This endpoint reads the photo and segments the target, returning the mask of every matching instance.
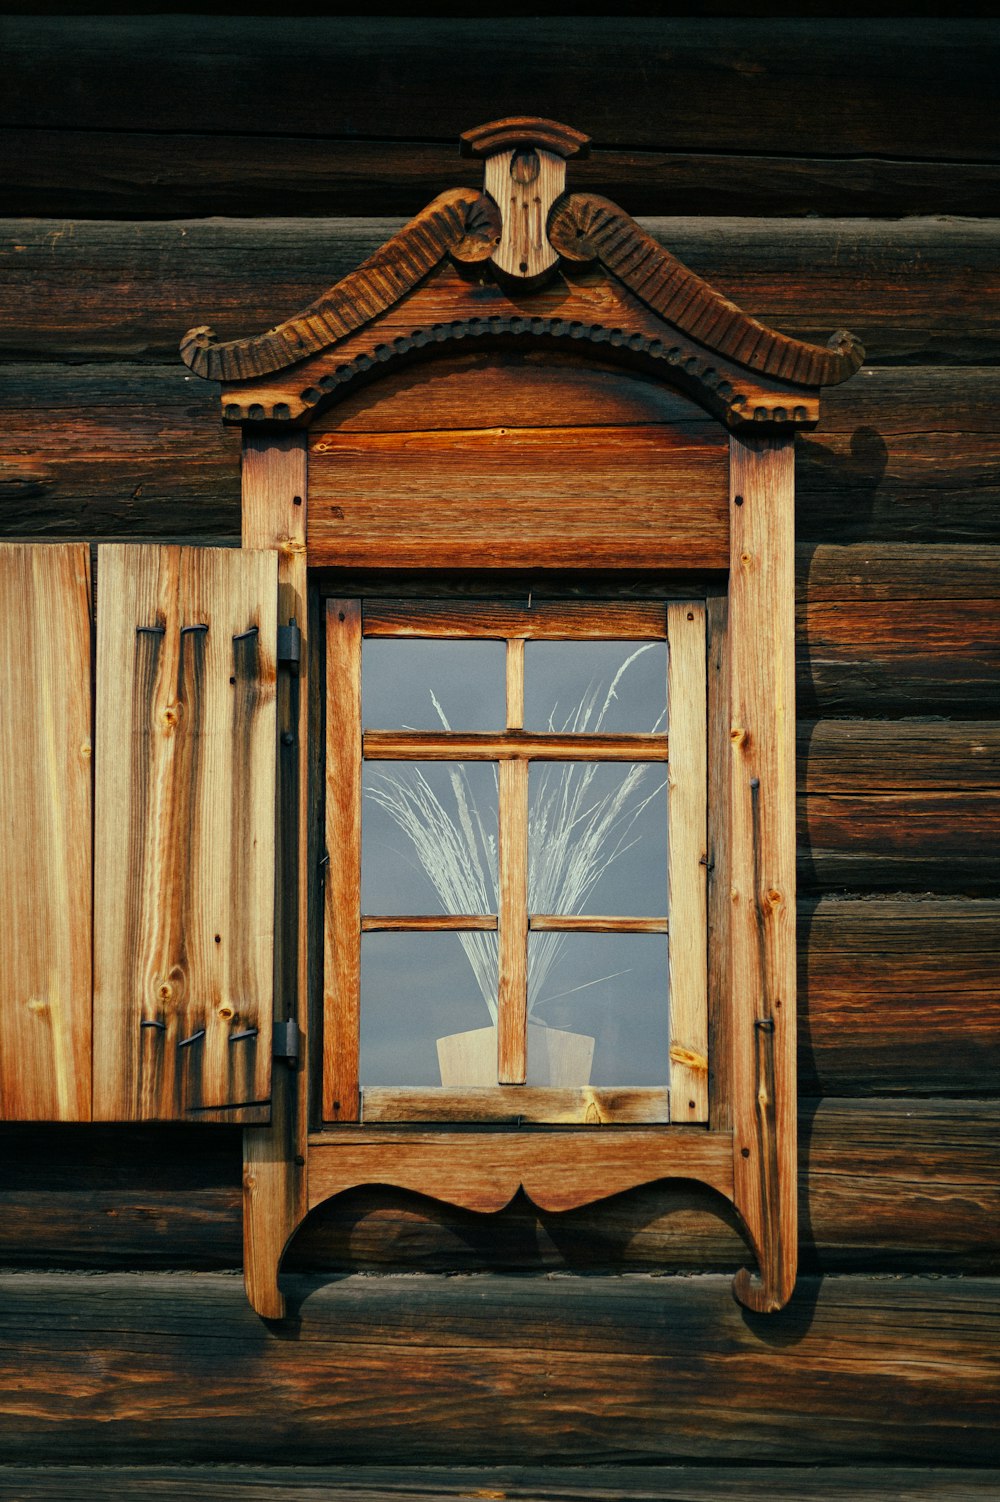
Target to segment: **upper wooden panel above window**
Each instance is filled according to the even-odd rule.
[[[447,358],[415,371],[397,372],[321,415],[310,429],[309,562],[349,567],[524,568],[572,567],[722,569],[728,565],[727,439],[720,426],[686,398],[641,376],[609,366],[586,366],[563,357],[495,353],[488,363],[482,355]]]

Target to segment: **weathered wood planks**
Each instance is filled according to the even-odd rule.
[[[537,1467],[518,1465],[501,1467],[271,1466],[145,1466],[45,1467],[0,1466],[0,1485],[17,1502],[64,1502],[73,1489],[85,1486],[89,1502],[167,1502],[174,1497],[189,1502],[400,1502],[462,1502],[471,1497],[499,1497],[514,1502],[582,1502],[595,1497],[604,1502],[720,1502],[724,1499],[763,1499],[774,1502],[885,1502],[889,1496],[897,1502],[992,1502],[1000,1488],[1000,1470],[934,1466],[767,1466],[746,1465]]]
[[[995,1458],[998,1285],[994,1279],[806,1279],[783,1321],[777,1350],[773,1320],[762,1327],[734,1304],[727,1278],[396,1278],[289,1279],[297,1339],[259,1320],[247,1306],[238,1280],[218,1275],[84,1278],[72,1275],[19,1274],[0,1281],[0,1381],[16,1387],[16,1400],[0,1418],[0,1439],[7,1462],[260,1463],[293,1456],[298,1463],[433,1462],[445,1454],[454,1464],[619,1462],[678,1459],[837,1462],[890,1462],[990,1465]]]
[[[991,1234],[996,1219],[1000,1109],[995,1101],[909,1100],[802,1101],[799,1115],[804,1171],[799,1182],[803,1270],[991,1274],[1000,1266]],[[0,1254],[10,1267],[82,1269],[237,1268],[241,1257],[239,1140],[237,1130],[218,1126],[193,1128],[91,1127],[86,1134],[63,1127],[7,1127],[0,1178]],[[521,1197],[497,1214],[479,1215],[378,1186],[350,1192],[315,1211],[293,1239],[285,1264],[290,1270],[436,1272],[505,1271],[732,1271],[747,1254],[735,1219],[712,1191],[674,1180],[562,1214],[543,1214]],[[868,1047],[887,1073],[901,1049],[882,1050],[877,1040]]]
[[[402,226],[400,219],[248,219],[107,223],[98,221],[10,220],[7,242],[0,248],[0,275],[7,290],[0,304],[0,352],[4,357],[175,360],[184,318],[193,310],[228,338],[279,323],[373,253]],[[997,252],[997,226],[989,219],[923,218],[872,222],[862,219],[717,218],[644,219],[641,225],[692,270],[705,277],[745,310],[783,332],[823,344],[835,327],[847,326],[862,340],[873,364],[995,364],[1000,331],[1000,304],[991,283]]]
[[[405,18],[348,17],[343,24],[294,18],[252,17],[236,37],[223,16],[202,15],[187,29],[172,16],[134,17],[116,26],[104,17],[86,17],[67,27],[41,16],[20,16],[5,29],[12,74],[9,119],[36,128],[71,124],[77,128],[134,130],[140,97],[148,106],[140,125],[148,133],[177,129],[179,110],[200,104],[199,129],[242,133],[260,129],[262,109],[270,129],[294,136],[315,133],[309,106],[333,69],[344,83],[324,122],[329,137],[351,141],[447,138],[494,114],[524,112],[543,90],[555,119],[568,119],[582,97],[588,101],[589,129],[598,141],[658,148],[668,142],[707,152],[739,144],[741,127],[747,151],[785,151],[792,132],[800,153],[899,155],[905,149],[931,160],[989,160],[993,137],[976,117],[977,88],[988,89],[996,39],[989,28],[963,19],[946,24],[885,19],[867,28],[865,58],[856,58],[856,31],[846,20],[810,18],[776,36],[763,36],[748,18],[591,17],[570,29],[560,16],[484,20],[480,42],[441,17],[420,28]],[[833,70],[844,75],[843,108],[828,122],[816,106]],[[677,95],[663,101],[645,67],[672,66]],[[954,129],[946,140],[932,128],[945,113]],[[186,66],[181,42],[195,50],[196,69]],[[56,83],[80,79],[80,98]],[[554,55],[560,66],[554,78],[542,61]],[[485,52],[493,60],[489,72],[474,68]],[[134,83],[141,69],[145,93]],[[720,70],[728,92],[719,94]]]
[[[320,433],[310,436],[310,508],[308,542],[310,563],[347,567],[556,568],[593,566],[611,568],[663,566],[663,533],[671,536],[671,564],[682,569],[724,568],[728,557],[724,434],[700,431],[693,440],[660,427],[602,428],[595,431],[579,428],[529,428],[396,434]],[[615,528],[604,525],[612,513]]]
[[[88,1120],[91,1108],[92,785],[90,551],[82,543],[59,546],[0,545],[0,1120]]]
[[[109,546],[101,551],[102,589],[98,615],[94,1011],[95,1118],[106,1120],[267,1117],[273,958],[276,622],[277,582],[273,556],[223,550]]]

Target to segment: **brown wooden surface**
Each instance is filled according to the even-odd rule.
[[[498,852],[499,982],[497,1028],[497,1082],[501,1085],[520,1085],[525,1082],[527,1069],[528,967],[528,761],[507,760],[500,763],[498,773]]]
[[[317,566],[487,568],[658,567],[663,565],[662,535],[669,530],[673,566],[700,569],[724,568],[728,554],[725,496],[725,449],[718,436],[672,437],[663,428],[602,428],[594,432],[564,427],[394,434],[322,434],[311,438],[309,557]],[[609,511],[616,517],[613,531],[606,527]]]
[[[0,394],[0,485],[3,535],[122,536],[159,540],[239,534],[238,436],[218,423],[214,388],[191,379],[170,350],[162,354],[166,364],[95,361],[83,339],[80,364],[26,362],[23,355],[9,365]],[[817,543],[997,544],[999,443],[993,415],[1000,395],[1000,371],[993,367],[869,365],[856,379],[824,393],[821,428],[797,441],[797,515],[800,537],[799,576],[802,581]],[[412,370],[398,372],[350,396],[337,409],[338,433],[564,425],[567,413],[586,427],[676,424],[692,446],[705,441],[712,420],[670,389],[617,368],[590,370],[568,355],[495,351],[496,368],[484,352],[438,359],[417,378]],[[10,337],[25,351],[35,335],[22,306]],[[781,232],[776,226],[770,254],[780,256]],[[936,560],[925,572],[933,580],[941,567]],[[868,358],[887,358],[880,346]]]
[[[55,547],[0,545],[0,869],[0,1119],[86,1121],[91,1115],[92,797],[91,629],[89,555],[84,545]]]
[[[535,1464],[679,1460],[854,1463],[862,1450],[868,1463],[991,1464],[995,1456],[997,1282],[990,1280],[807,1279],[779,1329],[744,1315],[722,1277],[537,1280],[501,1277],[289,1279],[296,1338],[261,1321],[246,1305],[238,1279],[216,1275],[83,1278],[70,1275],[20,1274],[3,1279],[0,1312],[2,1376],[18,1393],[0,1421],[6,1463],[45,1462],[270,1462],[293,1454],[299,1463],[399,1461],[418,1465],[446,1452],[451,1462],[481,1465],[523,1460],[527,1450]]]
[[[307,687],[316,658],[310,654],[310,636],[317,623],[308,616],[305,546],[307,499],[306,449],[299,433],[278,436],[246,434],[241,455],[241,546],[270,551],[277,558],[278,620],[297,623],[301,632],[299,674],[282,668],[277,687],[278,731],[278,771],[275,801],[277,840],[275,903],[274,1018],[298,1024],[301,1055],[309,1053],[311,1028],[308,1012],[309,925],[316,919],[309,906],[310,852],[309,828],[314,824],[310,772],[310,731],[313,706]],[[282,1317],[285,1305],[274,1275],[283,1247],[304,1212],[305,1190],[302,1155],[309,1110],[307,1070],[294,1068],[286,1061],[275,1061],[272,1071],[272,1106],[268,1129],[246,1128],[243,1144],[243,1257],[245,1288],[254,1308],[264,1317]]]
[[[518,604],[507,601],[377,599],[365,600],[363,609],[364,635],[373,637],[394,636],[430,638],[487,637],[497,639],[552,640],[597,639],[649,640],[664,639],[666,632],[664,604],[631,601],[591,603],[585,600],[556,601],[532,598],[531,603]],[[508,723],[508,728],[521,728],[520,724]],[[523,672],[523,663],[513,671]]]
[[[400,225],[400,219],[217,219],[130,223],[127,228],[95,221],[72,222],[71,234],[60,220],[10,220],[0,262],[7,292],[0,305],[0,355],[55,359],[73,356],[174,361],[180,335],[192,318],[212,324],[223,338],[252,333],[285,319],[374,252]],[[990,280],[996,259],[997,227],[988,219],[915,218],[901,220],[717,218],[645,219],[644,226],[678,258],[768,325],[822,343],[836,327],[848,327],[861,339],[875,364],[990,364],[996,359],[1000,311]]]
[[[780,1309],[793,1291],[797,1260],[796,999],[794,511],[794,455],[788,438],[745,440],[733,436],[730,449],[731,549],[729,600],[730,741],[732,750],[728,807],[728,864],[731,887],[729,946],[731,1090],[737,1206],[745,1220],[757,1253],[758,1270],[741,1269],[733,1288],[746,1307],[761,1312]]]
[[[94,1114],[100,1120],[171,1119],[215,1113],[225,1120],[267,1119],[271,1077],[270,1030],[273,984],[276,568],[271,557],[224,550],[109,547],[102,550],[102,600],[98,615],[95,833]]]
[[[641,918],[620,916],[529,914],[528,926],[531,931],[575,932],[667,933],[669,929],[668,918]]]
[[[360,921],[360,932],[395,931],[409,931],[413,932],[430,931],[495,931],[499,925],[497,915],[460,915],[443,913],[431,916],[407,916],[403,915],[381,916],[363,916]]]
[[[326,605],[326,693],[327,739],[325,767],[325,854],[330,858],[324,884],[324,955],[322,1109],[324,1119],[352,1121],[359,1117],[359,1085],[358,1078],[360,1033],[362,755],[361,724],[361,603],[355,599],[332,599]]]
[[[79,1270],[238,1269],[241,1260],[240,1145],[238,1130],[224,1127],[106,1128],[7,1126],[3,1129],[0,1188],[0,1253],[6,1266],[21,1268],[56,1267]],[[995,1100],[907,1100],[803,1101],[800,1108],[802,1260],[805,1271],[998,1274],[1000,1264],[995,1246],[1000,1108]],[[290,1244],[287,1267],[327,1271],[528,1272],[731,1271],[748,1255],[734,1217],[710,1190],[675,1180],[566,1212],[543,1214],[521,1197],[497,1214],[480,1215],[386,1188],[357,1189],[315,1210]]]
[[[0,1483],[11,1502],[62,1502],[82,1487],[93,1502],[143,1502],[147,1499],[183,1499],[193,1502],[390,1502],[397,1497],[435,1502],[491,1496],[517,1502],[579,1502],[597,1496],[607,1502],[714,1502],[724,1499],[761,1498],[777,1502],[889,1502],[978,1502],[994,1498],[1000,1486],[1000,1470],[955,1467],[741,1466],[490,1467],[270,1466],[0,1467]]]
[[[860,58],[851,19],[782,6],[796,26],[756,28],[753,7],[736,18],[717,7],[697,20],[647,16],[580,18],[570,28],[559,15],[482,18],[476,39],[442,16],[422,27],[407,19],[252,16],[235,36],[225,16],[85,18],[59,25],[34,15],[9,24],[4,194],[17,212],[97,215],[409,212],[446,182],[478,183],[481,164],[458,159],[456,137],[473,122],[537,107],[539,98],[558,120],[585,117],[596,146],[590,161],[572,163],[573,180],[597,192],[628,194],[643,212],[848,213],[980,212],[991,187],[996,130],[982,119],[995,73],[996,36],[989,28],[932,6],[949,20],[914,19],[912,10],[867,25]],[[342,84],[318,127],[308,108],[332,75]],[[840,80],[839,109],[823,112],[831,77]],[[668,66],[673,88],[665,99],[654,78]],[[556,57],[555,73],[541,62]]]
[[[679,1122],[707,1122],[709,1106],[707,878],[708,847],[707,772],[706,612],[703,602],[670,602],[667,607],[669,654],[667,678],[668,729],[672,741],[668,769],[668,909],[671,925],[669,948],[669,1071],[672,1121]]]
[[[669,1122],[669,1091],[653,1087],[609,1089],[531,1086],[517,1084],[441,1089],[370,1087],[364,1088],[362,1116],[365,1123],[409,1121],[467,1123],[473,1121],[597,1126]]]
[[[315,19],[16,20],[34,45],[8,50],[0,175],[9,209],[53,219],[5,225],[0,334],[9,362],[0,389],[0,528],[6,537],[239,540],[237,435],[216,425],[214,391],[173,362],[180,331],[202,318],[230,337],[278,322],[379,246],[396,223],[250,220],[178,222],[177,215],[408,214],[449,184],[477,185],[481,168],[457,158],[449,133],[517,104],[543,69],[547,109],[597,134],[592,160],[572,165],[574,191],[605,192],[632,212],[674,215],[653,227],[663,244],[754,314],[807,339],[854,327],[873,365],[826,396],[821,428],[798,443],[799,698],[812,729],[799,780],[820,800],[856,798],[854,836],[812,850],[855,862],[851,899],[810,899],[799,908],[802,1092],[893,1097],[803,1103],[802,1257],[807,1268],[880,1275],[826,1281],[823,1294],[864,1287],[867,1300],[748,1333],[763,1344],[752,1369],[697,1301],[703,1279],[655,1279],[660,1325],[645,1320],[659,1366],[640,1382],[585,1321],[572,1375],[550,1326],[524,1406],[525,1323],[500,1286],[477,1335],[461,1310],[453,1322],[470,1349],[470,1385],[443,1377],[454,1337],[426,1320],[432,1387],[378,1312],[382,1279],[367,1279],[346,1381],[307,1321],[272,1359],[246,1362],[224,1313],[242,1303],[234,1277],[218,1280],[181,1322],[191,1359],[158,1381],[173,1329],[139,1277],[113,1308],[103,1278],[76,1279],[39,1341],[30,1315],[14,1343],[18,1445],[35,1445],[36,1408],[56,1435],[31,1460],[116,1460],[142,1427],[128,1458],[247,1462],[245,1442],[300,1473],[299,1395],[306,1392],[317,1457],[330,1463],[358,1414],[365,1459],[424,1444],[449,1459],[469,1420],[478,1453],[524,1415],[514,1460],[564,1440],[580,1485],[580,1394],[619,1415],[648,1486],[661,1448],[706,1444],[692,1482],[711,1495],[728,1464],[737,1493],[874,1496],[928,1492],[930,1478],[891,1475],[885,1456],[964,1464],[987,1455],[981,1420],[991,1387],[980,1366],[956,1384],[954,1354],[984,1331],[980,1282],[899,1275],[995,1272],[996,1101],[1000,1045],[996,901],[870,895],[888,872],[865,796],[933,794],[940,819],[900,801],[900,816],[921,823],[905,881],[940,893],[963,889],[956,841],[975,832],[974,793],[994,789],[996,658],[985,658],[997,597],[978,549],[998,543],[996,220],[941,216],[995,214],[995,25],[936,19],[821,19],[781,1],[782,17],[663,18]],[[235,1128],[6,1128],[0,1153],[0,1247],[16,1266],[235,1267],[239,1261],[239,1140]],[[512,1270],[538,1313],[559,1283],[613,1296],[635,1280],[523,1278],[523,1272],[732,1269],[746,1256],[738,1230],[696,1186],[659,1186],[561,1216],[539,1216],[523,1201],[489,1218],[360,1188],[314,1213],[292,1245],[289,1262],[342,1269]],[[690,443],[682,404],[620,374],[600,386],[524,352],[493,383],[479,354],[408,371],[344,404],[342,434],[563,424],[571,390],[578,424],[623,429],[677,420]],[[759,1477],[753,1462],[794,1432],[795,1468]],[[342,82],[318,126],[306,84],[313,73]],[[621,1434],[586,1434],[585,1462],[620,1457]],[[184,1494],[239,1495],[214,1465],[210,1481],[184,1477]],[[484,1382],[502,1395],[487,1427],[476,1405]],[[626,1479],[619,1464],[593,1476],[598,1496]],[[971,1482],[945,1474],[937,1490],[949,1499]],[[79,1324],[106,1315],[103,1344]],[[720,1307],[749,1331],[720,1281]],[[30,1483],[60,1493],[50,1470]],[[706,1393],[698,1422],[685,1404]],[[736,1405],[720,1396],[735,1375]]]
[[[333,1129],[310,1136],[309,1199],[313,1210],[334,1195],[368,1184],[387,1184],[483,1213],[499,1211],[521,1191],[541,1210],[567,1211],[662,1178],[693,1178],[716,1189],[727,1201],[732,1196],[733,1158],[731,1133],[712,1133],[697,1127],[663,1127],[655,1131],[628,1130],[547,1132],[498,1130],[489,1132],[371,1128]]]
[[[652,733],[616,734],[537,732],[510,732],[484,733],[397,731],[371,730],[363,734],[364,759],[377,760],[415,759],[428,760],[483,760],[525,764],[530,760],[561,761],[668,761],[668,740],[666,734]]]

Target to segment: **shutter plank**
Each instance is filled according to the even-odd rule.
[[[0,869],[0,1119],[84,1121],[90,1117],[91,970],[91,647],[89,550],[85,544],[29,546],[0,544]]]
[[[277,581],[274,555],[199,548],[106,546],[99,553],[102,588],[98,615],[96,844],[95,855],[95,1114],[100,1120],[187,1119],[260,1120],[269,1094],[273,974],[275,707]]]

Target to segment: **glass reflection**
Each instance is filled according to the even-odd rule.
[[[426,1086],[496,1084],[496,988],[498,942],[496,933],[374,933],[362,935],[361,980],[360,1078],[362,1085]],[[492,991],[488,1005],[482,987],[482,976],[492,976]],[[476,962],[470,960],[470,940]]]
[[[365,729],[457,730],[469,732],[499,730],[505,726],[505,644],[497,641],[466,641],[403,639],[365,639],[362,650],[362,722]]]
[[[373,915],[457,913],[478,914],[497,913],[497,771],[495,763],[409,762],[377,762],[364,763],[362,814],[362,912]]]
[[[525,650],[525,729],[536,732],[583,733],[634,733],[663,732],[666,728],[667,642],[577,641],[564,642],[528,641]]]
[[[532,763],[529,772],[529,909],[532,913],[570,915],[582,913],[663,917],[667,912],[667,809],[666,770],[663,763],[567,763]]]
[[[542,976],[532,1008],[528,1037],[528,1078],[551,1083],[609,1087],[666,1085],[669,1069],[668,939],[666,935],[530,933],[529,938],[529,988],[533,976]],[[589,1038],[594,1042],[589,1077],[585,1075]]]

